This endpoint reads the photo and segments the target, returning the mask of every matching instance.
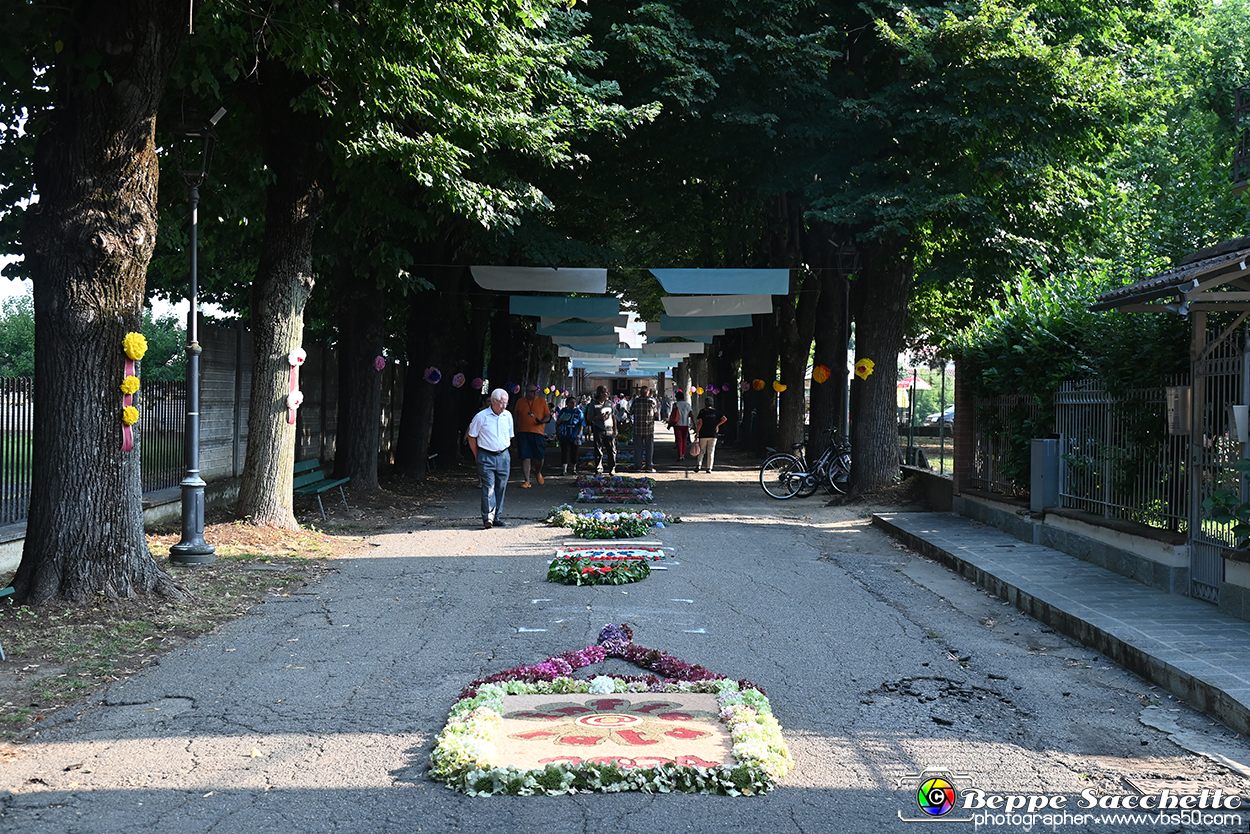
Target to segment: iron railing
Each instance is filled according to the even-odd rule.
[[[972,488],[1012,497],[1028,497],[1029,483],[1027,466],[1028,452],[1020,445],[1037,432],[1022,432],[1022,426],[1035,424],[1038,416],[1037,402],[1033,395],[1017,394],[976,400],[973,412],[973,471],[970,484]]]
[[[141,412],[136,446],[141,462],[141,487],[145,493],[178,486],[185,474],[184,440],[186,397],[186,384],[180,382],[144,382],[135,400]],[[33,424],[34,380],[29,378],[0,377],[0,526],[26,520],[29,506],[33,460]]]
[[[1185,455],[1189,437],[1167,433],[1164,388],[1130,390],[1114,397],[1096,382],[1064,382],[1054,396],[1055,410],[1054,433],[1060,436],[1063,475],[1060,480],[1060,504],[1064,507],[1178,532],[1188,527],[1188,511]]]

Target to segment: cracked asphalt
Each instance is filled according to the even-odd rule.
[[[480,531],[475,492],[454,496],[400,529],[373,537],[369,549],[337,563],[340,570],[296,595],[270,598],[247,616],[199,639],[84,707],[51,716],[15,761],[0,764],[0,831],[39,834],[126,832],[561,832],[753,831],[798,833],[916,831],[898,816],[918,816],[913,792],[896,788],[898,779],[935,766],[966,774],[986,792],[1075,796],[1088,789],[1108,795],[1213,789],[1249,797],[1239,826],[1211,820],[1127,826],[1102,819],[1058,827],[1062,831],[1241,831],[1250,823],[1250,748],[1231,732],[1104,659],[1044,627],[941,567],[901,548],[868,523],[868,507],[826,508],[820,498],[772,501],[759,489],[753,469],[721,453],[716,475],[659,472],[655,506],[686,520],[656,533],[676,554],[667,569],[633,585],[576,588],[545,583],[546,562],[569,534],[539,521],[552,506],[573,499],[571,479],[549,478],[545,487],[508,490],[509,528]],[[763,686],[785,731],[797,767],[770,795],[749,798],[633,794],[468,798],[428,779],[428,753],[459,690],[472,679],[593,643],[598,630],[610,621],[631,623],[638,643]],[[1008,823],[980,827],[990,831],[1026,830]],[[607,671],[636,671],[617,660]]]

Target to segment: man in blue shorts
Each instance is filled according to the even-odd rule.
[[[531,471],[539,487],[545,483],[541,470],[545,458],[546,424],[553,420],[546,398],[539,396],[537,385],[529,384],[526,389],[527,396],[517,399],[514,409],[514,418],[521,461],[523,479],[521,484],[522,488],[531,488]]]

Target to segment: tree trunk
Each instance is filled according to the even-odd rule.
[[[156,206],[158,166],[154,137],[156,108],[188,24],[186,6],[154,0],[76,4],[64,29],[65,44],[50,75],[57,104],[40,129],[33,160],[38,202],[29,207],[23,234],[23,250],[34,280],[35,340],[35,383],[32,490],[22,561],[13,580],[16,602],[37,606],[57,597],[78,603],[152,593],[182,597],[173,580],[158,567],[147,546],[142,517],[139,447],[122,452],[122,395],[118,389],[124,374],[123,336],[140,329],[147,268],[157,232]],[[101,61],[93,70],[83,68],[88,55]]]
[[[869,357],[875,363],[874,372],[865,379],[854,378],[851,389],[853,461],[848,493],[857,495],[890,486],[900,475],[896,410],[896,378],[897,358],[902,346],[913,277],[912,261],[903,252],[903,244],[897,240],[866,246],[863,269],[851,289],[856,326],[856,362]]]
[[[777,318],[780,341],[780,382],[787,387],[779,396],[777,440],[780,448],[787,449],[794,443],[803,441],[805,432],[804,424],[808,358],[810,354],[815,325],[820,286],[816,275],[805,269],[791,269],[790,294],[784,298],[774,298],[774,307]]]
[[[747,441],[756,454],[762,456],[766,454],[766,447],[774,444],[777,425],[776,410],[776,394],[770,383],[775,378],[778,356],[778,340],[775,315],[758,315],[752,328],[744,331],[742,374],[744,382],[753,383],[757,378],[763,382],[762,390],[756,390],[753,386],[744,392],[742,407],[745,413],[744,429],[748,435]]]
[[[379,487],[378,464],[381,432],[382,374],[375,364],[377,357],[382,355],[386,326],[383,294],[373,273],[355,271],[351,252],[342,252],[340,256],[337,274],[338,282],[337,307],[339,391],[334,475],[338,478],[350,478],[352,490],[374,490]]]
[[[311,248],[324,195],[318,179],[324,158],[324,119],[314,114],[294,112],[291,101],[312,82],[275,62],[262,62],[257,82],[244,85],[244,93],[260,125],[264,162],[275,176],[267,191],[264,239],[251,296],[250,318],[254,342],[247,451],[236,512],[254,523],[285,529],[299,529],[293,513],[293,471],[296,429],[288,422],[289,354],[301,345],[304,308],[314,283]]]

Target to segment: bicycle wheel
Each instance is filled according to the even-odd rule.
[[[847,487],[851,463],[850,454],[842,454],[835,458],[829,466],[827,472],[823,473],[821,479],[826,489],[829,494],[845,494]]]
[[[792,498],[798,493],[798,489],[802,482],[803,468],[798,458],[792,455],[781,453],[768,457],[761,467],[759,478],[761,486],[770,497],[782,500]]]
[[[792,476],[798,480],[796,495],[803,498],[809,497],[817,491],[821,482],[821,478],[817,469],[800,473],[796,473]]]

